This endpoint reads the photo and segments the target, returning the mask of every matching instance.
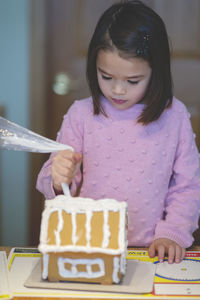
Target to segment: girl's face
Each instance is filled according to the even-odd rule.
[[[117,51],[104,50],[100,50],[97,57],[97,76],[100,89],[103,94],[114,107],[120,110],[125,110],[131,107],[135,104],[142,100],[145,94],[151,75],[151,69],[148,62],[140,58],[134,57],[136,58],[125,59],[119,56]]]

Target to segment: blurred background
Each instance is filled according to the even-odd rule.
[[[64,115],[74,99],[80,99],[90,95],[87,86],[85,76],[85,59],[89,40],[99,17],[104,10],[116,1],[112,0],[0,0],[0,115],[12,121],[50,138],[55,139]],[[41,213],[43,205],[43,197],[35,188],[37,175],[44,161],[48,158],[48,154],[31,154],[23,152],[8,151],[0,149],[0,246],[34,246],[38,244]],[[200,0],[194,0],[147,0],[143,1],[157,11],[164,20],[166,25],[172,47],[172,69],[175,91],[175,96],[184,102],[191,114],[192,125],[196,135],[197,144],[200,150],[200,12]]]

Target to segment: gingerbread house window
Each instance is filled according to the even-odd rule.
[[[64,278],[78,278],[82,277],[89,278],[97,278],[105,275],[104,261],[101,259],[76,259],[64,258],[60,257],[58,260],[58,266],[59,274]],[[78,271],[80,265],[82,265],[86,266],[86,270],[85,272],[81,271]],[[71,264],[71,269],[69,270],[65,268],[65,267],[66,262],[67,263]],[[92,268],[93,265],[97,265],[98,270],[100,271],[93,271]]]

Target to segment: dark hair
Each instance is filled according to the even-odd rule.
[[[170,106],[172,102],[173,92],[172,81],[170,67],[170,52],[168,39],[166,30],[163,20],[153,10],[140,1],[125,1],[114,4],[103,13],[99,20],[89,45],[87,60],[87,78],[93,99],[94,114],[102,113],[106,115],[101,105],[100,100],[101,91],[99,87],[97,76],[96,63],[98,53],[100,49],[111,50],[117,49],[120,56],[125,58],[138,57],[142,58],[149,62],[152,72],[149,84],[143,99],[146,105],[143,111],[139,117],[138,122],[146,124],[158,119],[166,107]]]

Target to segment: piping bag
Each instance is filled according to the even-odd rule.
[[[0,116],[0,148],[9,150],[22,151],[40,153],[47,153],[56,152],[62,150],[68,150],[75,151],[70,145],[62,144],[42,136],[17,124],[10,121]],[[62,183],[63,192],[66,196],[70,196],[69,188],[68,184]]]

